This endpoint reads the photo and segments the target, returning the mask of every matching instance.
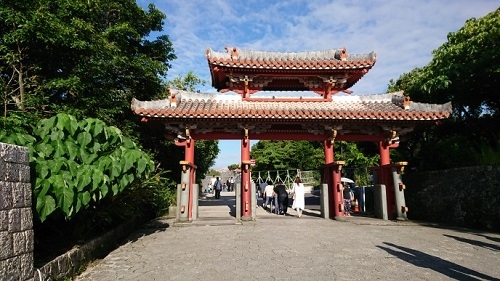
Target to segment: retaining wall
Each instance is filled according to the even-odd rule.
[[[408,172],[403,175],[403,181],[406,186],[405,192],[406,202],[409,208],[408,217],[413,220],[422,220],[492,231],[500,231],[500,166],[476,166],[444,170],[415,173]]]

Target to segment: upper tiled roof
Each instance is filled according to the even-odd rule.
[[[376,61],[376,52],[365,54],[348,54],[345,48],[310,52],[268,52],[226,47],[226,52],[217,52],[210,49],[205,50],[212,79],[212,86],[220,92],[233,91],[247,98],[252,94],[259,91],[299,91],[308,90],[324,96],[327,100],[331,95],[341,91],[345,91],[359,81],[374,65]]]
[[[311,101],[305,101],[273,102],[271,97],[268,102],[256,101],[243,101],[240,96],[189,92],[171,89],[171,100],[143,101],[133,100],[131,106],[134,113],[141,116],[174,120],[206,119],[223,120],[221,119],[240,120],[252,119],[283,120],[348,120],[411,121],[427,121],[448,118],[451,113],[451,103],[441,104],[431,104],[419,103],[411,101],[400,92],[385,94],[350,96],[334,96],[332,101],[317,102]]]
[[[345,48],[322,51],[306,52],[270,52],[247,50],[236,48],[226,48],[226,52],[216,52],[209,48],[206,53],[209,64],[221,66],[241,68],[274,69],[301,69],[305,70],[316,69],[328,70],[329,69],[351,69],[370,68],[376,63],[376,53],[372,52],[367,54],[347,54]]]

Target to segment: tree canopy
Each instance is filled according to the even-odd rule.
[[[258,171],[288,170],[297,169],[305,171],[313,170],[320,171],[325,162],[324,150],[322,142],[300,141],[277,141],[261,140],[252,146],[251,151],[252,158],[256,160],[256,165],[252,169]],[[366,172],[368,167],[376,166],[380,155],[374,153],[362,145],[351,142],[339,141],[335,143],[335,160],[342,160],[346,162],[345,168],[349,176],[357,178],[357,183],[362,184],[364,180],[368,181],[368,173]],[[362,178],[366,175],[366,179]]]
[[[153,40],[146,39],[155,31],[161,31],[165,15],[150,4],[147,12],[132,0],[92,1],[79,0],[65,1],[36,0],[31,1],[4,0],[0,5],[0,90],[2,94],[2,111],[4,119],[3,126],[20,125],[19,120],[28,115],[32,118],[43,115],[52,115],[56,112],[64,111],[74,115],[78,118],[87,117],[99,118],[112,125],[123,125],[122,121],[131,115],[129,108],[132,97],[145,100],[150,99],[161,94],[164,88],[162,79],[166,76],[170,61],[176,58],[170,41],[167,35],[162,35]]]
[[[479,19],[468,19],[460,30],[448,34],[448,40],[437,49],[433,51],[433,58],[428,65],[413,70],[400,76],[396,81],[390,81],[389,91],[393,91],[403,89],[412,99],[420,102],[439,103],[452,102],[453,110],[452,118],[445,121],[436,128],[418,129],[410,138],[404,149],[411,159],[426,159],[424,165],[427,169],[431,169],[460,166],[475,164],[499,163],[500,111],[500,100],[497,94],[500,84],[500,8]],[[439,155],[432,153],[432,151],[440,151]]]
[[[31,1],[1,0],[0,5],[0,130],[7,136],[20,132],[36,137],[38,122],[55,116],[60,113],[67,113],[77,120],[92,118],[109,126],[117,126],[122,134],[154,157],[156,166],[162,171],[175,173],[180,170],[179,162],[183,156],[183,151],[170,140],[166,140],[161,129],[151,128],[140,122],[140,118],[132,113],[130,106],[131,99],[150,100],[166,96],[166,85],[172,85],[190,90],[203,81],[190,72],[187,76],[166,81],[170,62],[176,58],[172,45],[167,35],[152,36],[162,31],[166,16],[151,3],[146,10],[132,0],[98,0],[94,1],[78,0],[67,1],[35,0]],[[212,164],[219,151],[217,141],[198,141],[196,145],[196,163],[200,173],[205,173]]]

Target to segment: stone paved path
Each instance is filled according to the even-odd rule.
[[[319,218],[317,209],[306,210],[305,215],[299,219],[291,209],[286,217],[271,214],[259,207],[256,222],[237,223],[230,215],[234,210],[234,193],[222,193],[222,199],[216,202],[210,195],[200,202],[200,220],[190,224],[174,224],[172,219],[159,219],[148,224],[131,236],[123,245],[89,268],[76,279],[80,281],[143,280],[500,280],[500,234],[463,229],[447,228],[414,222],[396,222],[355,216],[343,221],[339,221]]]

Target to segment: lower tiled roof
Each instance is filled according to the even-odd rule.
[[[329,101],[290,101],[243,101],[241,96],[203,93],[196,93],[171,89],[171,98],[162,100],[150,101],[141,101],[134,99],[130,107],[134,113],[140,116],[156,118],[164,118],[172,120],[209,119],[219,120],[223,119],[240,120],[248,119],[281,120],[354,120],[407,121],[423,121],[438,120],[448,118],[452,111],[451,103],[441,104],[432,104],[420,103],[406,100],[402,92],[384,94],[349,96],[335,96]]]

